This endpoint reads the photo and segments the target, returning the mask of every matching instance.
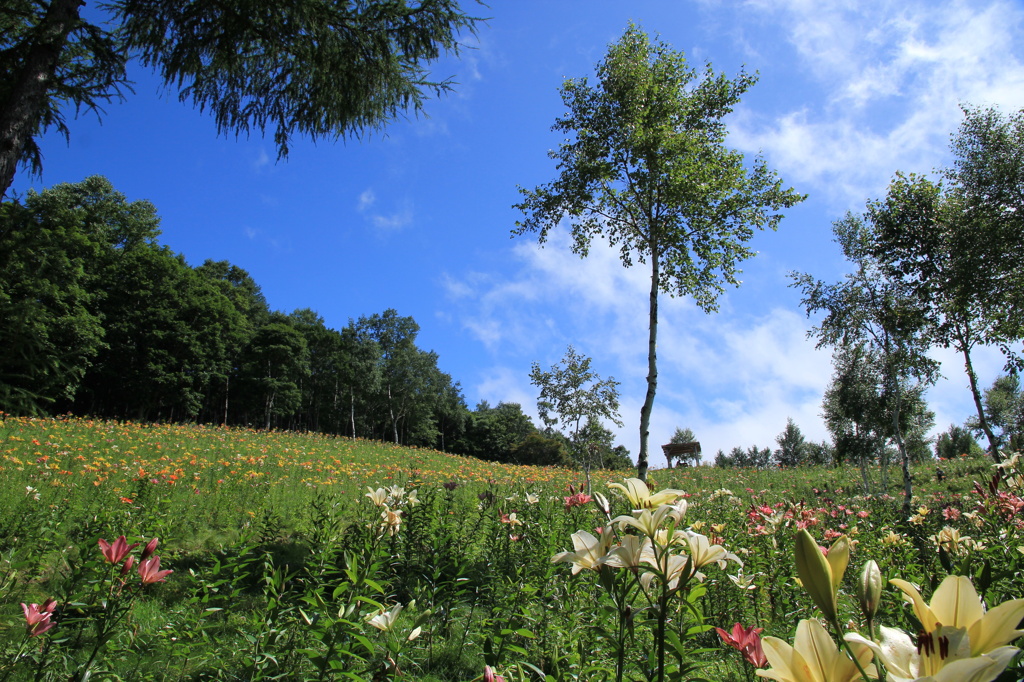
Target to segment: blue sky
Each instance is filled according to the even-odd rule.
[[[272,139],[217,136],[213,120],[165,91],[148,71],[134,68],[135,94],[108,106],[100,124],[90,113],[72,121],[70,145],[52,133],[43,142],[43,177],[17,176],[13,190],[24,192],[101,173],[131,200],[150,199],[162,215],[162,241],[197,266],[206,259],[229,260],[252,273],[274,309],[312,308],[339,330],[351,319],[393,308],[421,324],[419,345],[439,352],[441,368],[461,383],[468,403],[514,401],[535,415],[536,391],[527,378],[532,361],[547,367],[562,358],[568,343],[593,359],[595,371],[621,381],[623,421],[618,438],[635,456],[646,375],[647,273],[641,268],[623,269],[616,253],[596,245],[585,261],[569,252],[564,230],[541,249],[531,238],[509,237],[516,219],[517,186],[532,187],[555,178],[548,153],[560,140],[549,128],[563,110],[558,90],[564,78],[587,76],[631,20],[685,54],[697,67],[708,61],[731,77],[743,67],[761,76],[729,120],[729,145],[751,155],[761,152],[786,183],[810,198],[787,214],[777,232],[757,234],[753,243],[760,255],[744,264],[743,286],[726,292],[719,313],[707,316],[686,299],[662,299],[659,338],[659,384],[651,431],[652,464],[677,426],[690,426],[701,440],[706,458],[735,446],[771,446],[791,416],[810,439],[826,438],[819,401],[831,374],[830,355],[805,337],[809,325],[786,273],[795,270],[836,281],[846,268],[831,233],[832,221],[882,195],[895,171],[927,173],[948,163],[948,138],[961,122],[960,104],[999,105],[1006,112],[1024,108],[1024,3],[981,0],[748,0],[744,1],[496,0],[488,7],[465,6],[488,19],[459,58],[445,58],[432,67],[433,76],[457,81],[455,93],[427,103],[425,112],[358,140],[310,142],[296,138],[288,161],[277,163]],[[937,351],[945,377],[927,394],[939,429],[962,422],[973,410],[961,360],[949,351]],[[1003,364],[998,352],[982,350],[976,359],[982,384],[989,386]]]

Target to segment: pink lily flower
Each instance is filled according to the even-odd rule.
[[[56,625],[50,619],[56,604],[55,600],[49,599],[41,606],[35,603],[29,604],[21,603],[27,626],[28,634],[34,637],[44,633]]]
[[[172,570],[160,570],[160,560],[159,556],[154,556],[141,562],[138,569],[139,575],[144,585],[165,581],[165,576],[173,572]]]
[[[112,544],[101,538],[98,543],[104,557],[112,564],[118,564],[126,557],[131,550],[138,546],[138,542],[128,546],[125,536],[121,535]]]
[[[746,661],[756,668],[765,668],[768,664],[767,658],[763,651],[761,640],[759,634],[764,629],[752,627],[744,628],[738,622],[733,625],[731,634],[720,628],[715,628],[724,643],[740,651]]]
[[[505,678],[501,675],[497,675],[489,665],[485,665],[484,676],[483,675],[484,682],[505,682]]]

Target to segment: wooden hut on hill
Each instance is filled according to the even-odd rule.
[[[673,459],[677,462],[676,466],[697,466],[701,460],[701,442],[693,441],[688,443],[668,444],[662,445],[663,452],[669,468],[673,468]]]

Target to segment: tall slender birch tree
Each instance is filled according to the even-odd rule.
[[[524,200],[515,206],[526,215],[513,231],[514,236],[537,231],[541,245],[563,220],[571,226],[574,252],[585,258],[595,237],[604,237],[619,253],[625,268],[637,263],[650,267],[648,362],[647,390],[640,416],[640,447],[637,464],[638,478],[647,479],[649,426],[657,387],[657,335],[659,295],[690,296],[704,312],[714,312],[725,284],[738,285],[738,264],[756,253],[746,245],[757,229],[775,229],[782,216],[780,212],[805,198],[781,182],[760,156],[751,161],[725,145],[727,130],[723,121],[757,77],[742,71],[733,80],[714,71],[709,63],[700,71],[689,66],[685,56],[661,42],[652,42],[644,31],[631,24],[596,69],[597,82],[592,86],[586,77],[566,80],[560,92],[568,113],[557,119],[552,129],[571,136],[549,155],[557,162],[558,178],[533,189],[519,188]]]

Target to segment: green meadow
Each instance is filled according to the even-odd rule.
[[[899,472],[869,472],[870,496],[857,468],[756,470],[702,467],[652,471],[644,490],[611,471],[585,475],[569,469],[503,465],[372,441],[213,427],[152,425],[76,419],[26,419],[7,416],[0,424],[0,680],[713,680],[755,680],[751,649],[731,645],[724,634],[761,627],[759,647],[806,646],[812,618],[840,645],[835,628],[866,635],[879,625],[909,632],[921,648],[922,615],[888,579],[907,580],[939,613],[938,587],[948,575],[966,576],[988,609],[1021,597],[1024,519],[1020,468],[973,455],[916,468],[911,516],[904,514]],[[860,607],[862,566],[874,560],[881,578],[874,614]],[[801,530],[830,553],[802,554]],[[823,591],[813,575],[824,565],[837,584]],[[999,680],[1020,679],[1019,650]],[[964,658],[979,662],[987,653],[971,649]]]

